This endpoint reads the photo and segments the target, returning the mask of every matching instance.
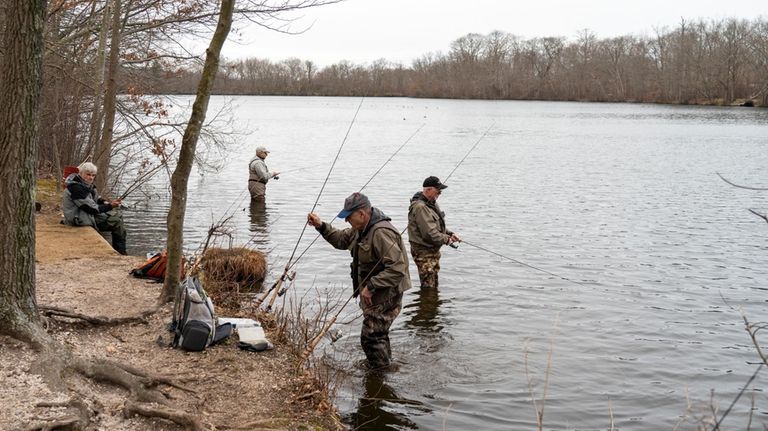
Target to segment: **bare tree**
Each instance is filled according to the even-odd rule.
[[[167,218],[168,238],[167,242],[168,254],[168,260],[165,279],[160,298],[161,302],[173,300],[178,285],[183,251],[183,230],[186,205],[188,180],[194,159],[197,144],[206,115],[210,95],[219,65],[220,52],[231,28],[235,0],[222,0],[219,22],[207,51],[206,59],[191,116],[183,137],[180,155],[171,180],[171,206]]]
[[[657,28],[652,36],[622,36],[601,40],[588,30],[580,31],[572,41],[562,37],[546,37],[525,40],[496,30],[487,35],[469,34],[455,40],[446,54],[435,52],[422,55],[408,67],[380,59],[366,65],[357,65],[345,60],[318,70],[309,62],[292,58],[277,62],[256,58],[239,60],[227,66],[228,72],[214,90],[226,94],[314,95],[400,95],[420,97],[449,97],[458,98],[635,101],[667,103],[733,103],[742,98],[768,106],[768,26],[763,18],[749,22],[736,20],[706,21],[690,21],[683,19],[675,29]],[[192,91],[199,69],[183,75],[187,93]],[[178,82],[169,81],[177,92]]]
[[[46,0],[14,0],[8,2],[8,18],[3,41],[4,53],[0,66],[0,123],[4,125],[0,130],[0,167],[5,172],[14,172],[6,179],[5,192],[0,195],[0,216],[5,221],[0,232],[0,240],[4,244],[0,256],[0,268],[4,275],[0,280],[0,332],[40,345],[46,336],[39,324],[35,294],[35,226],[33,206],[36,177],[36,146],[39,129],[38,114],[40,103],[42,72],[43,34]]]

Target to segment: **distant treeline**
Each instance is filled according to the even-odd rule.
[[[383,59],[364,66],[345,61],[319,69],[310,60],[291,59],[279,62],[253,58],[223,64],[214,89],[217,94],[266,95],[395,96],[447,98],[612,101],[633,101],[684,104],[726,104],[742,103],[768,106],[768,21],[759,18],[754,20],[682,21],[677,28],[657,30],[650,35],[599,39],[589,30],[581,31],[574,40],[558,37],[526,39],[498,31],[485,35],[469,34],[454,41],[448,53],[432,53],[424,55],[409,66],[394,64]],[[157,84],[153,90],[160,93],[194,93],[198,78],[198,71],[186,69],[171,73],[155,67],[152,76]]]
[[[768,107],[768,22],[763,17],[752,20],[682,21],[674,28],[657,29],[646,35],[599,39],[587,29],[571,38],[555,37],[524,39],[507,33],[469,34],[454,41],[446,52],[427,53],[408,65],[394,64],[384,59],[363,66],[344,61],[320,68],[310,60],[293,59],[277,62],[258,59],[223,61],[213,89],[219,94],[270,95],[389,96],[453,98],[621,101],[697,104],[754,104]],[[127,179],[145,180],[174,160],[187,122],[164,94],[196,93],[202,53],[189,51],[182,40],[207,45],[218,15],[219,2],[204,0],[166,1],[70,0],[47,2],[38,169],[60,175],[63,167],[90,159],[98,165],[97,185],[102,192]],[[235,17],[236,23],[268,25],[277,15],[289,20],[296,4],[306,7],[321,6],[331,0],[275,0],[269,16],[261,15],[262,0],[237,0],[243,7]],[[199,150],[223,148],[232,137],[230,124],[206,124]],[[0,7],[0,60],[10,53],[3,47],[7,9]],[[224,122],[228,116],[212,113],[207,120]],[[210,160],[200,154],[199,163]]]

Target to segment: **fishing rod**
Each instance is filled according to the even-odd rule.
[[[137,189],[148,181],[158,172],[164,167],[168,167],[164,164],[160,164],[152,169],[139,176],[120,196],[117,200],[123,200]]]
[[[358,191],[358,193],[362,192],[373,180],[396,155],[415,137],[426,124],[427,123],[423,123],[415,132],[411,134],[405,142],[401,145],[397,149],[377,170],[368,180]],[[301,254],[297,257],[292,266],[296,264],[301,258],[314,244],[314,243],[322,236],[318,234],[308,246],[303,250]],[[328,223],[331,224],[338,218],[335,215],[334,218]]]
[[[492,123],[478,139],[475,143],[459,162],[457,164],[449,174],[442,182],[445,183],[462,164],[469,155],[478,145],[488,133],[494,125],[494,123]],[[449,242],[447,245],[452,248],[458,249],[458,244],[455,242]]]
[[[322,339],[330,330],[333,325],[337,320],[341,313],[348,304],[359,295],[361,288],[373,275],[374,270],[383,262],[384,258],[389,252],[395,244],[402,243],[404,247],[402,240],[402,235],[407,229],[407,227],[400,232],[401,241],[399,242],[393,241],[373,266],[366,276],[359,282],[357,287],[353,292],[341,306],[337,312],[332,317],[323,327],[314,338],[312,338],[305,349],[299,357],[300,364],[307,360]],[[406,264],[408,264],[407,259],[406,255]],[[402,253],[406,253],[404,249]]]
[[[339,147],[328,172],[310,212],[314,211],[316,207],[338,159],[343,148],[348,138],[350,132],[356,120],[358,114],[365,99],[363,96],[360,101],[360,102],[351,121],[344,137]],[[263,296],[257,299],[255,306],[257,308],[261,305],[268,295],[274,290],[276,295],[279,290],[279,286],[287,276],[292,264],[293,259],[306,229],[307,224],[305,223],[300,234],[298,239],[281,275],[278,279]]]
[[[586,286],[586,284],[564,277],[554,273],[507,256],[489,249],[462,239],[460,242],[505,259],[506,259],[515,263],[529,268],[555,277],[581,286]]]
[[[478,145],[493,127],[495,123],[492,123],[478,139],[475,143],[459,162],[457,164],[454,168],[449,174],[442,182],[445,183],[462,164],[469,155]]]
[[[321,166],[325,164],[324,163],[322,164],[316,164],[304,167],[291,169],[283,171],[280,171],[279,175],[281,175],[287,173],[298,172],[303,171],[309,169],[316,168]]]
[[[359,190],[358,192],[362,192],[370,183],[384,168],[421,130],[425,125],[427,123],[423,123],[415,132],[411,134],[405,142],[397,148],[397,149],[377,170]],[[316,236],[288,268],[289,270],[295,266],[303,256],[322,235],[318,234]],[[277,296],[283,296],[287,289],[288,288],[279,288],[275,292],[268,308],[268,311]],[[329,224],[336,220],[336,215]],[[277,288],[277,286],[273,286],[273,288]]]
[[[321,340],[330,330],[332,326],[337,320],[341,313],[351,300],[357,296],[357,289],[347,299],[336,313],[323,327],[314,338],[310,341],[305,349],[300,356],[300,361],[302,362],[308,359]],[[491,129],[493,125],[492,123],[487,130],[481,135],[472,147],[457,164],[446,179],[450,177],[463,162],[467,157],[478,145]],[[358,288],[365,285],[365,282],[369,280],[373,274],[373,270],[383,261],[384,257],[395,243],[394,241],[373,266],[373,268],[362,281],[358,283]],[[400,233],[401,238],[407,229],[407,225]],[[455,243],[451,243],[450,246],[454,248],[459,248]]]

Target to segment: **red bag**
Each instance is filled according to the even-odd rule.
[[[167,251],[163,251],[162,253],[158,253],[154,255],[141,264],[130,271],[130,274],[135,277],[155,280],[160,281],[164,281],[167,263]],[[180,278],[184,278],[184,264],[185,260],[183,257],[180,273]]]

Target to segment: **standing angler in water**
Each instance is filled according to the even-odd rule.
[[[252,200],[265,200],[266,183],[272,178],[278,179],[278,171],[269,172],[265,160],[269,153],[269,152],[264,146],[258,146],[255,151],[255,157],[249,162],[249,180],[248,187]]]
[[[316,213],[309,213],[307,219],[309,224],[315,227],[327,242],[337,249],[348,249],[352,255],[351,274],[355,298],[359,295],[364,318],[361,331],[361,345],[366,355],[369,366],[373,369],[387,368],[391,363],[391,351],[389,337],[389,328],[401,311],[403,292],[411,287],[407,256],[400,232],[390,223],[391,219],[378,209],[372,207],[368,198],[360,193],[354,193],[345,200],[344,209],[336,216],[352,225],[346,229],[337,229],[322,221]]]
[[[424,180],[422,191],[415,194],[411,200],[408,217],[408,231],[411,253],[418,270],[421,288],[438,288],[438,274],[440,267],[439,261],[441,256],[440,249],[442,245],[449,245],[460,240],[459,236],[446,228],[444,215],[437,203],[438,197],[447,186],[441,183],[437,177],[431,176]]]

